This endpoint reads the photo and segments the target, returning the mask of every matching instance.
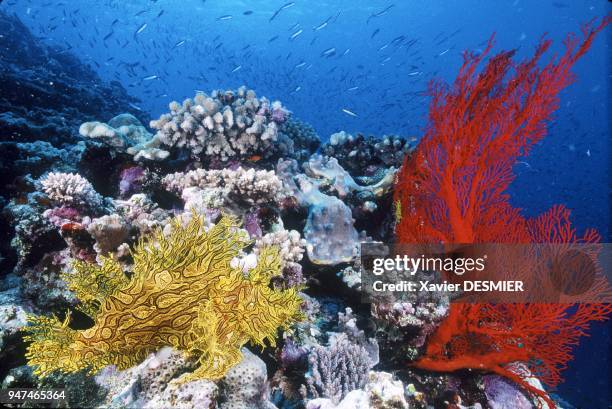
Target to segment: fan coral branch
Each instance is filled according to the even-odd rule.
[[[512,168],[519,156],[526,155],[531,147],[546,135],[546,122],[558,107],[560,91],[573,81],[572,66],[589,48],[595,36],[611,22],[606,18],[598,25],[588,24],[582,29],[585,37],[581,43],[572,35],[565,40],[566,51],[561,57],[542,66],[540,59],[552,42],[545,40],[541,41],[532,58],[515,66],[512,61],[513,51],[501,53],[490,58],[482,73],[476,70],[493,46],[493,37],[482,55],[466,53],[464,63],[454,84],[448,87],[436,82],[431,85],[432,101],[428,128],[415,153],[407,157],[397,177],[396,191],[397,235],[401,243],[597,243],[600,236],[591,229],[580,239],[569,222],[569,211],[560,205],[534,220],[527,220],[508,201],[507,189],[514,177]],[[560,374],[572,356],[572,348],[586,332],[591,321],[604,321],[612,311],[611,304],[497,304],[451,305],[448,317],[429,338],[426,353],[413,366],[434,371],[453,371],[461,369],[474,369],[493,372],[511,379],[550,408],[556,405],[545,392],[528,383],[527,378],[534,375],[553,387],[561,380]],[[524,362],[532,374],[517,369],[516,362]],[[596,291],[606,291],[599,282]]]
[[[586,38],[580,45],[572,35],[565,40],[566,52],[556,61],[552,61],[540,68],[540,59],[551,43],[548,39],[541,42],[532,58],[516,65],[512,61],[513,51],[501,53],[491,58],[482,72],[477,74],[477,68],[492,49],[493,37],[481,56],[466,52],[463,65],[454,84],[450,87],[438,82],[432,83],[430,90],[432,98],[428,128],[415,153],[407,157],[397,179],[396,200],[400,200],[403,213],[396,231],[402,242],[412,243],[435,242],[461,243],[484,242],[529,242],[524,220],[517,210],[509,205],[506,190],[514,178],[512,167],[518,157],[527,154],[531,146],[543,138],[546,132],[546,122],[559,105],[559,92],[573,81],[574,77],[570,70],[573,65],[589,48],[595,35],[610,22],[605,18],[598,26],[586,25],[584,29]],[[503,80],[512,73],[508,81]]]
[[[493,372],[506,377],[521,385],[531,394],[542,398],[551,409],[555,407],[553,401],[542,391],[529,385],[523,378],[530,376],[536,376],[549,385],[554,386],[561,381],[560,372],[567,368],[567,363],[572,357],[572,347],[577,345],[581,336],[586,335],[591,321],[605,321],[612,310],[608,304],[580,304],[571,312],[566,305],[552,304],[505,304],[497,305],[475,304],[454,304],[449,310],[449,315],[436,331],[429,339],[425,356],[419,359],[413,366],[423,369],[448,372],[464,369],[474,369]],[[512,364],[521,361],[529,366],[530,374],[522,374],[515,370]]]
[[[127,280],[116,261],[103,257],[101,266],[84,263],[75,264],[76,274],[69,279],[69,285],[83,301],[83,310],[90,313],[95,323],[91,328],[79,332],[69,328],[70,316],[62,323],[57,318],[31,317],[26,339],[31,342],[27,352],[28,363],[36,367],[35,373],[43,378],[55,370],[74,372],[88,367],[92,373],[111,363],[121,369],[133,366],[149,354],[165,346],[172,346],[185,352],[188,357],[198,361],[200,365],[193,373],[185,375],[182,379],[219,378],[241,359],[240,348],[248,342],[263,346],[267,342],[273,345],[278,328],[286,328],[301,318],[301,300],[295,288],[283,290],[271,289],[270,280],[281,273],[281,261],[277,248],[267,247],[260,250],[257,266],[245,277],[241,270],[231,267],[231,261],[248,243],[246,236],[236,225],[233,219],[224,216],[218,224],[205,230],[202,219],[195,214],[185,226],[177,219],[173,220],[171,232],[165,234],[159,228],[148,241],[141,241],[133,251],[134,265],[132,278]]]

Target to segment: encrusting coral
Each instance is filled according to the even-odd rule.
[[[85,137],[99,140],[105,144],[116,149],[120,152],[124,152],[133,156],[135,161],[142,161],[143,159],[155,161],[160,161],[165,159],[169,156],[169,152],[159,148],[161,142],[158,137],[150,134],[137,118],[129,114],[121,114],[111,119],[108,124],[96,121],[83,123],[79,129],[80,135]]]
[[[278,328],[286,328],[301,319],[301,299],[295,287],[283,290],[271,289],[270,280],[281,273],[281,262],[278,249],[269,246],[260,250],[256,266],[245,276],[241,270],[231,267],[231,262],[249,242],[245,234],[230,217],[223,217],[217,224],[205,229],[203,220],[196,213],[184,226],[180,218],[173,219],[169,233],[158,228],[148,240],[141,240],[133,252],[134,264],[132,277],[128,279],[118,262],[108,257],[102,259],[102,264],[76,263],[74,275],[65,275],[68,284],[81,301],[80,309],[94,319],[94,326],[85,330],[70,329],[70,312],[62,322],[56,317],[30,316],[25,339],[30,342],[26,356],[38,376],[45,377],[56,370],[69,373],[88,368],[91,374],[112,363],[120,369],[126,369],[138,363],[151,353],[170,345],[198,364],[194,372],[184,375],[180,381],[220,378],[241,359],[240,348],[248,342],[264,347],[266,339],[273,346]]]

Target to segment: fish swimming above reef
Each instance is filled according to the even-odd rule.
[[[134,38],[136,38],[136,36],[140,34],[146,29],[148,25],[147,23],[143,23],[135,32],[134,34]]]
[[[295,2],[288,2],[282,6],[277,10],[275,12],[271,17],[269,20],[269,22],[273,21],[282,11],[289,8],[294,6],[295,4]]]
[[[368,18],[366,22],[367,25],[369,23],[371,19],[378,17],[380,17],[388,13],[389,11],[390,10],[395,7],[395,4],[391,4],[382,10],[378,12],[371,14]]]

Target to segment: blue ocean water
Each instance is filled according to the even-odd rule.
[[[428,111],[427,85],[433,77],[452,82],[462,62],[461,52],[467,49],[481,52],[490,36],[495,33],[494,51],[517,48],[517,58],[529,57],[543,34],[555,42],[545,60],[562,51],[562,40],[568,32],[579,32],[581,23],[610,13],[610,2],[559,0],[534,1],[518,0],[504,1],[464,0],[459,1],[343,0],[267,0],[245,1],[223,0],[79,0],[4,0],[0,7],[17,15],[42,41],[69,49],[107,81],[118,81],[134,96],[142,101],[132,107],[154,118],[167,111],[168,102],[192,97],[197,90],[236,88],[244,84],[269,98],[281,100],[297,117],[313,125],[323,141],[338,130],[378,135],[395,134],[418,138],[423,133]],[[577,81],[561,94],[561,105],[549,125],[549,136],[515,167],[518,176],[511,190],[513,204],[529,215],[539,214],[555,203],[563,203],[573,211],[573,220],[579,231],[591,226],[599,230],[605,241],[610,241],[609,77],[610,28],[594,42],[592,49],[575,67]],[[580,408],[606,407],[610,401],[609,382],[609,325],[599,325],[590,339],[585,339],[576,354],[576,361],[565,374],[567,381],[559,387],[561,395]]]

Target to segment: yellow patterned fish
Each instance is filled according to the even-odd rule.
[[[149,354],[165,346],[171,346],[183,352],[199,364],[195,371],[183,376],[182,381],[197,379],[219,379],[241,359],[240,348],[248,342],[263,346],[267,342],[274,346],[278,328],[287,328],[302,318],[300,310],[302,301],[296,288],[272,289],[270,280],[281,273],[281,262],[277,248],[269,247],[260,252],[257,265],[245,275],[240,268],[231,267],[230,262],[250,242],[233,219],[225,217],[216,225],[206,230],[200,217],[194,214],[185,226],[176,218],[172,223],[172,232],[166,235],[160,229],[149,238],[140,242],[133,251],[134,264],[132,277],[128,279],[118,262],[110,258],[103,258],[100,264],[78,262],[74,265],[76,273],[63,275],[81,302],[80,310],[91,316],[95,323],[91,328],[79,331],[70,328],[70,314],[62,321],[55,317],[30,316],[25,339],[30,342],[27,352],[28,364],[34,366],[36,375],[43,377],[54,371],[74,372],[87,368],[92,374],[110,363],[124,370],[140,362]]]

